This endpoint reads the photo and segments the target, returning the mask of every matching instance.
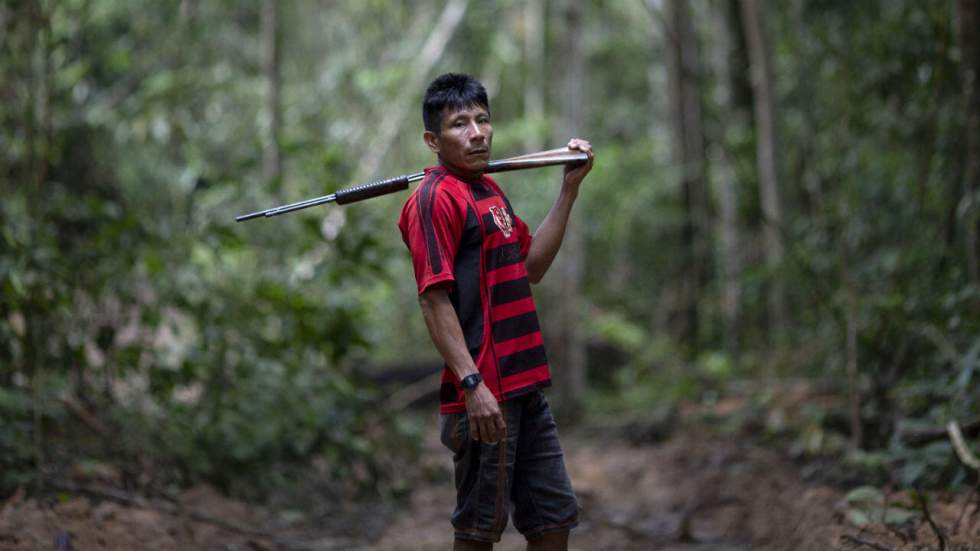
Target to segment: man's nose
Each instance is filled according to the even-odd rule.
[[[470,140],[475,141],[486,140],[486,133],[481,124],[476,121],[472,121],[470,124]]]

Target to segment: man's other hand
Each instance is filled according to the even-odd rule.
[[[470,391],[465,391],[465,401],[469,422],[470,434],[473,439],[492,444],[497,442],[506,436],[506,426],[498,402],[485,384],[481,382],[477,387]]]
[[[586,163],[573,167],[570,165],[566,165],[564,173],[564,185],[572,187],[572,191],[578,192],[578,187],[582,181],[592,168],[594,160],[594,154],[590,142],[584,139],[573,138],[569,142],[567,147],[571,150],[577,150],[587,153],[589,158]]]

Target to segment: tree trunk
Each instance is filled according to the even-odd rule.
[[[263,175],[281,201],[280,193],[281,189],[282,169],[280,136],[281,128],[281,110],[280,39],[277,0],[263,0],[261,12],[261,34],[263,62],[263,70],[266,82],[265,113],[267,125],[263,155]]]
[[[780,196],[776,126],[776,110],[770,48],[766,28],[765,11],[759,7],[765,0],[741,0],[742,16],[748,46],[751,69],[757,144],[757,164],[761,207],[764,221],[764,237],[766,261],[771,277],[767,297],[770,333],[783,331],[788,321],[786,309],[784,287],[780,276],[774,272],[782,265],[785,254],[783,235],[782,208]]]
[[[559,401],[557,407],[566,418],[575,419],[580,414],[586,378],[585,346],[580,333],[582,318],[581,294],[583,265],[583,244],[579,221],[573,220],[568,224],[561,252],[552,269],[557,277],[554,281],[555,295],[547,322],[550,328],[549,352],[554,368]],[[555,143],[561,145],[579,134],[584,113],[584,59],[581,47],[582,17],[582,4],[574,0],[566,0],[561,7],[562,56],[564,60],[560,82],[559,96],[560,114],[555,136]]]
[[[980,25],[980,7],[975,0],[957,0],[957,31],[961,57],[961,76],[964,107],[964,157],[965,163],[962,183],[959,187],[965,194],[963,200],[967,202],[958,210],[965,215],[964,222],[967,269],[972,281],[975,285],[980,285],[980,201],[980,43],[977,36],[977,30]]]
[[[851,428],[850,443],[852,449],[857,450],[862,448],[863,442],[863,434],[860,410],[861,410],[861,403],[859,383],[858,315],[859,311],[858,292],[851,277],[847,264],[849,260],[845,258],[842,270],[842,280],[844,284],[847,296],[845,308],[846,368],[848,387],[849,415]]]
[[[545,41],[544,26],[545,0],[528,0],[524,7],[524,45],[526,64],[526,76],[524,85],[524,119],[534,124],[534,131],[527,132],[525,138],[525,147],[527,151],[540,151],[543,145],[538,128],[544,117],[545,100],[544,95],[545,66],[544,59]]]
[[[738,352],[740,286],[739,276],[741,271],[740,240],[738,229],[738,183],[733,161],[728,152],[728,147],[723,138],[711,148],[709,154],[715,177],[713,181],[718,207],[717,232],[719,236],[719,250],[720,304],[724,322],[724,338],[725,348],[732,356]],[[723,128],[744,124],[737,112],[751,113],[751,109],[741,109],[737,102],[735,92],[739,78],[735,74],[738,70],[738,65],[732,62],[734,50],[739,49],[737,33],[741,35],[739,26],[731,24],[732,14],[737,12],[737,6],[729,2],[725,13],[715,15],[713,23],[718,36],[722,37],[722,44],[713,51],[714,69],[718,76],[716,88],[718,101],[725,122]],[[721,136],[730,134],[722,129]],[[751,90],[749,90],[749,105],[751,105]]]
[[[667,32],[671,49],[668,66],[668,76],[671,102],[673,139],[672,151],[673,163],[680,173],[680,185],[686,216],[681,232],[681,239],[685,247],[679,321],[679,336],[693,353],[697,345],[699,321],[699,305],[707,277],[706,239],[708,223],[708,211],[705,178],[706,166],[700,83],[701,69],[697,42],[686,0],[672,0],[667,3]]]
[[[27,58],[28,96],[27,106],[29,162],[33,183],[27,195],[36,194],[35,199],[42,197],[50,169],[53,128],[52,121],[52,53],[55,45],[52,37],[51,18],[54,7],[38,3],[27,7],[26,15],[29,21],[28,37],[25,42]],[[45,312],[45,299],[35,298],[27,301],[25,306],[24,373],[29,373],[32,396],[32,451],[36,476],[33,482],[35,491],[43,491],[46,483],[47,442],[43,414],[46,407],[44,389],[46,385],[43,368],[46,364],[46,351],[51,327]],[[28,206],[28,212],[38,219],[44,214],[38,201],[32,200]],[[30,266],[38,261],[33,255],[28,262],[28,267],[42,273],[46,270],[42,265]],[[31,224],[32,239],[37,240],[39,224]]]
[[[730,88],[730,102],[740,118],[744,116],[750,124],[753,124],[753,94],[751,80],[751,67],[748,55],[748,48],[742,16],[738,0],[725,0],[723,12],[726,42],[726,50],[727,65],[723,68],[727,76],[727,81]]]

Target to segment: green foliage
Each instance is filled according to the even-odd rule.
[[[890,525],[900,525],[911,521],[920,518],[920,514],[909,505],[903,505],[889,502],[888,498],[879,489],[869,486],[861,486],[850,491],[846,497],[848,507],[846,515],[849,521],[859,527],[864,527],[873,523],[878,523]]]
[[[94,2],[0,8],[9,32],[4,39],[14,55],[47,62],[14,64],[11,76],[22,86],[3,110],[4,167],[0,275],[0,494],[91,457],[118,463],[125,478],[185,483],[207,479],[236,494],[259,498],[286,486],[309,492],[306,477],[316,475],[318,488],[341,495],[362,491],[390,494],[404,485],[387,456],[412,457],[410,429],[390,422],[376,408],[378,393],[349,363],[353,353],[368,346],[362,328],[365,306],[356,298],[380,273],[385,250],[366,223],[353,221],[338,236],[324,231],[314,213],[272,225],[234,226],[233,215],[283,199],[274,185],[261,179],[252,118],[232,115],[261,111],[252,68],[258,52],[239,48],[240,22],[206,32],[227,9],[214,4],[189,14],[159,4]],[[333,148],[321,148],[308,133],[322,118],[288,126],[285,144],[304,176],[294,193],[321,193],[325,174],[340,176],[349,170]],[[183,40],[197,41],[199,48],[182,49]],[[35,132],[16,131],[25,121]]]
[[[33,450],[31,445],[32,425],[32,415],[33,408],[29,394],[19,389],[0,388],[0,418],[3,422],[4,430],[0,432],[0,468],[3,472],[0,476],[0,488],[11,488],[28,481],[34,459]]]

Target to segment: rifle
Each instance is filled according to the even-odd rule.
[[[332,202],[343,205],[407,189],[409,184],[423,179],[424,171],[400,176],[348,188],[326,195],[243,215],[236,217],[236,223],[260,217],[270,217]],[[558,165],[579,165],[588,161],[588,155],[584,152],[571,150],[567,148],[560,148],[551,150],[498,160],[489,161],[485,173],[494,173],[537,168]]]

